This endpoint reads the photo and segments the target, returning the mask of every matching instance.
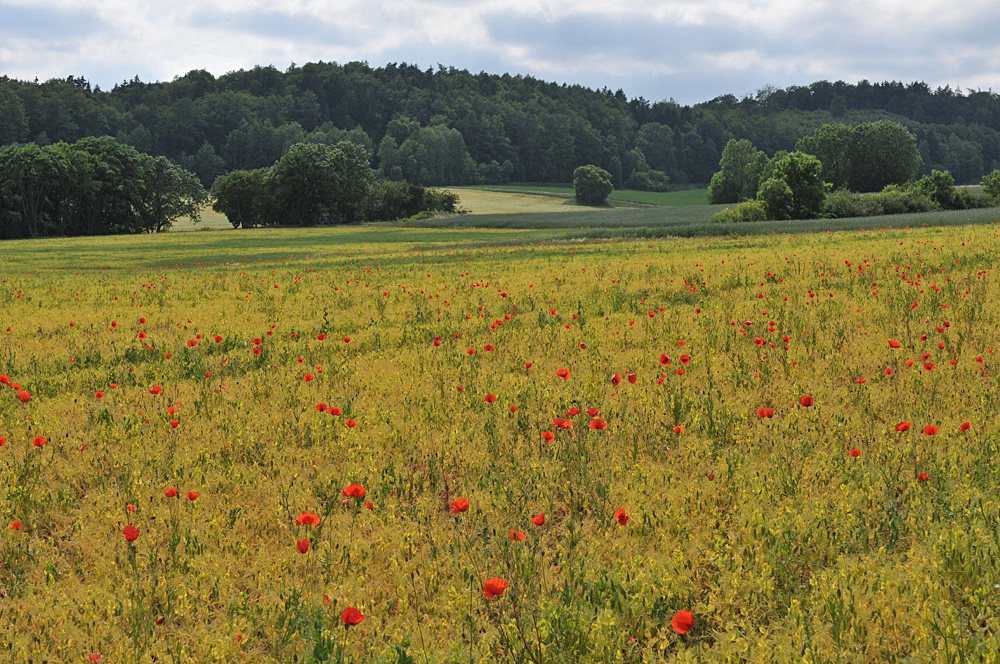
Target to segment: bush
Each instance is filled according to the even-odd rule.
[[[651,170],[633,171],[626,184],[631,188],[643,191],[664,192],[669,190],[670,182],[670,178],[663,171]]]
[[[763,206],[767,217],[774,220],[783,220],[791,218],[794,208],[794,199],[792,190],[784,179],[770,178],[761,184],[757,197]]]
[[[743,202],[733,207],[721,210],[712,215],[709,221],[713,223],[739,223],[761,221],[769,220],[764,205],[761,201],[754,199]]]
[[[594,165],[585,165],[577,168],[573,175],[573,184],[577,201],[587,205],[603,205],[613,190],[612,178],[609,172]]]
[[[906,186],[889,185],[880,193],[857,194],[840,189],[826,196],[825,211],[828,216],[835,218],[864,217],[901,214],[932,211],[937,207],[929,197]]]
[[[946,210],[957,209],[959,202],[956,196],[956,191],[953,178],[948,171],[941,171],[933,170],[931,174],[920,179],[913,185],[916,191],[929,197],[939,207]]]

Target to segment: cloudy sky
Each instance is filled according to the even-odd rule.
[[[137,75],[144,80],[169,80],[192,69],[206,69],[217,75],[236,69],[271,64],[283,70],[293,63],[364,60],[375,66],[398,61],[436,68],[437,63],[478,72],[528,74],[546,80],[625,90],[629,97],[697,103],[725,93],[750,94],[763,86],[805,85],[817,80],[902,80],[1000,91],[1000,2],[985,0],[625,0],[618,7],[604,0],[285,0],[0,0],[0,74],[22,79],[81,76],[106,88]]]

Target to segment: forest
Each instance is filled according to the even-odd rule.
[[[718,169],[723,150],[730,140],[747,140],[766,154],[794,150],[798,141],[831,122],[852,127],[885,119],[902,125],[915,136],[920,157],[919,175],[948,170],[958,184],[975,183],[1000,165],[1000,96],[991,91],[932,88],[923,83],[822,81],[784,89],[768,87],[741,98],[730,94],[692,106],[628,97],[625,92],[548,82],[522,75],[477,73],[442,66],[425,70],[405,63],[374,67],[358,62],[344,64],[316,62],[281,70],[267,65],[217,76],[197,69],[168,82],[125,81],[105,91],[81,77],[25,82],[0,76],[0,145],[31,142],[41,146],[108,135],[144,154],[163,157],[195,174],[205,188],[226,172],[271,167],[298,142],[334,145],[346,139],[367,149],[378,177],[427,186],[521,182],[568,182],[580,164],[594,164],[610,172],[616,187],[655,190],[674,184],[707,183]]]

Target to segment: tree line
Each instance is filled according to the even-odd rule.
[[[723,150],[718,170],[712,178],[708,191],[709,202],[715,204],[738,203],[735,207],[721,211],[712,218],[716,221],[729,222],[866,216],[994,206],[1000,203],[1000,168],[982,178],[982,194],[973,194],[956,186],[951,172],[935,170],[916,180],[922,161],[916,137],[900,124],[883,120],[852,127],[841,123],[824,125],[798,141],[793,152],[779,151],[769,157],[746,139],[730,140]]]
[[[495,75],[442,67],[424,70],[404,63],[375,68],[363,63],[316,63],[287,68],[257,67],[217,76],[198,69],[167,82],[127,81],[103,91],[79,76],[34,83],[0,77],[0,144],[33,142],[41,146],[93,136],[111,136],[143,153],[164,157],[195,174],[206,188],[225,172],[269,168],[299,142],[332,146],[347,140],[367,149],[378,176],[428,186],[475,183],[568,182],[577,166],[591,163],[609,172],[615,186],[662,190],[671,183],[709,182],[729,141],[746,139],[768,153],[794,150],[797,141],[825,124],[840,123],[850,127],[890,119],[913,133],[921,159],[920,174],[947,170],[961,183],[972,183],[1000,165],[1000,96],[991,92],[929,87],[925,84],[820,82],[783,89],[765,88],[740,98],[729,94],[694,106],[626,97],[624,92],[545,82],[529,76]]]
[[[195,175],[162,156],[150,156],[110,137],[88,138],[72,143],[9,145],[0,149],[0,238],[126,234],[164,231],[183,216],[198,222],[202,209],[210,200],[215,210],[226,215],[234,227],[330,224],[405,218],[427,211],[455,211],[457,195],[410,184],[380,180],[371,168],[369,154],[363,147],[346,140],[333,145],[300,143],[293,146],[268,169],[236,170],[216,179],[209,193]]]

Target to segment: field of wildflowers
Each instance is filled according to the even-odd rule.
[[[1000,651],[1000,454],[996,349],[1000,344],[997,228],[981,226],[743,238],[552,242],[546,232],[359,229],[193,233],[163,237],[4,243],[0,256],[0,661],[23,662],[770,662],[995,661]]]

